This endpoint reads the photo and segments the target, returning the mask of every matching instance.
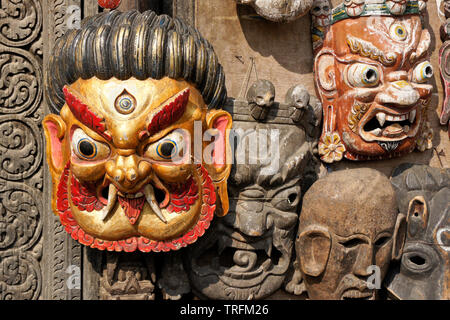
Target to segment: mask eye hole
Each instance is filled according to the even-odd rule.
[[[427,61],[421,63],[416,66],[413,72],[413,82],[420,83],[426,82],[428,80],[432,78],[434,73],[432,65]]]
[[[291,193],[288,197],[288,201],[291,205],[292,204],[296,201],[297,197],[297,194],[293,193]]]
[[[373,66],[361,63],[355,63],[348,68],[347,74],[347,78],[350,84],[355,87],[373,87],[378,85],[380,78],[378,70],[375,66]]]
[[[301,190],[299,186],[294,186],[280,191],[273,196],[273,200],[271,202],[273,207],[279,210],[287,212],[291,211],[296,209],[300,199]]]
[[[426,259],[418,255],[414,255],[409,257],[410,262],[416,265],[421,266],[425,264],[426,263]]]
[[[404,41],[407,37],[407,32],[403,25],[397,24],[395,24],[391,26],[390,31],[390,36],[395,40],[400,41]]]
[[[386,236],[384,236],[380,238],[374,243],[376,245],[374,246],[380,247],[387,243],[388,242],[390,238]]]
[[[348,249],[353,248],[360,245],[364,243],[365,242],[358,238],[353,238],[351,239],[340,243],[344,246],[344,247]]]

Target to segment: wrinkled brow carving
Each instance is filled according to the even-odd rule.
[[[148,127],[148,131],[151,136],[158,132],[166,128],[180,119],[183,115],[186,109],[189,98],[190,90],[187,88],[170,99],[162,108],[158,113],[154,115]]]
[[[96,114],[85,104],[73,94],[69,90],[66,85],[63,90],[65,97],[66,102],[69,108],[77,120],[78,120],[91,129],[99,134],[107,140],[111,141],[112,137],[106,130],[105,119],[102,117],[100,117]]]

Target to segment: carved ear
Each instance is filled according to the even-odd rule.
[[[214,141],[213,148],[210,153],[212,155],[208,165],[208,171],[211,175],[220,199],[221,207],[216,209],[216,214],[219,216],[223,216],[227,214],[229,208],[227,188],[227,182],[231,169],[232,158],[229,137],[229,132],[232,126],[232,118],[230,114],[223,110],[219,110],[215,109],[208,112],[206,116],[206,121],[208,130],[211,130],[214,136]],[[209,149],[208,146],[205,150]]]
[[[311,226],[300,234],[297,241],[297,245],[300,263],[300,267],[303,273],[309,276],[316,277],[320,275],[325,270],[331,249],[331,237],[327,229],[318,226]]]
[[[417,196],[410,200],[408,208],[407,218],[408,228],[408,234],[413,238],[422,233],[426,229],[428,222],[428,211],[426,202],[423,196]]]
[[[320,51],[315,59],[316,81],[317,88],[322,98],[322,95],[329,96],[335,94],[336,90],[335,69],[335,58],[332,54]]]
[[[392,260],[398,260],[401,258],[403,251],[404,244],[406,236],[406,232],[407,228],[406,223],[406,219],[405,215],[400,213],[397,217],[393,239],[392,256]]]
[[[58,176],[62,173],[64,165],[64,159],[62,147],[62,143],[65,135],[66,130],[66,126],[64,122],[61,117],[53,114],[51,114],[44,117],[43,124],[46,141],[46,147],[47,161],[52,174]]]
[[[337,109],[333,106],[332,102],[337,96],[335,73],[335,57],[331,54],[322,50],[318,54],[315,59],[315,69],[316,73],[315,78],[316,87],[322,103],[323,113],[323,123],[325,132],[335,132],[336,121],[335,121]]]

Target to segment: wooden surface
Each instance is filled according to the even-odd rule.
[[[200,31],[212,44],[225,71],[228,93],[229,97],[238,97],[242,86],[252,58],[254,58],[257,74],[260,79],[268,79],[274,83],[276,90],[276,100],[284,102],[284,96],[289,87],[298,83],[304,84],[309,91],[314,93],[314,88],[312,68],[313,62],[310,29],[310,18],[309,14],[292,23],[284,24],[273,23],[265,20],[253,20],[248,16],[255,13],[250,7],[236,5],[234,0],[196,0],[195,7],[195,25]],[[439,29],[441,22],[437,16],[436,1],[429,1],[425,23],[430,32],[432,41],[431,48],[431,60],[434,70],[434,77],[431,82],[434,87],[433,95],[428,114],[434,132],[433,145],[435,149],[420,152],[416,151],[404,157],[380,161],[353,162],[345,160],[330,166],[330,170],[341,170],[346,168],[365,167],[372,167],[389,176],[395,167],[401,163],[408,162],[428,164],[434,167],[450,167],[450,144],[446,127],[439,125],[439,117],[443,95],[438,65],[438,52],[442,43],[439,37]],[[252,71],[250,83],[256,79],[256,73]],[[343,1],[333,1],[334,6]]]

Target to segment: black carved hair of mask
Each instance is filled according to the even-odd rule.
[[[78,78],[87,79],[96,77],[102,80],[107,80],[114,77],[121,80],[126,80],[133,77],[140,80],[168,77],[193,83],[201,93],[209,108],[220,108],[224,103],[227,96],[224,72],[211,45],[198,31],[177,18],[174,19],[166,15],[156,15],[152,10],[141,13],[137,11],[122,12],[116,11],[106,12],[84,19],[81,28],[69,31],[57,41],[47,67],[45,79],[46,96],[52,112],[58,113],[64,104],[63,86],[74,83]]]

